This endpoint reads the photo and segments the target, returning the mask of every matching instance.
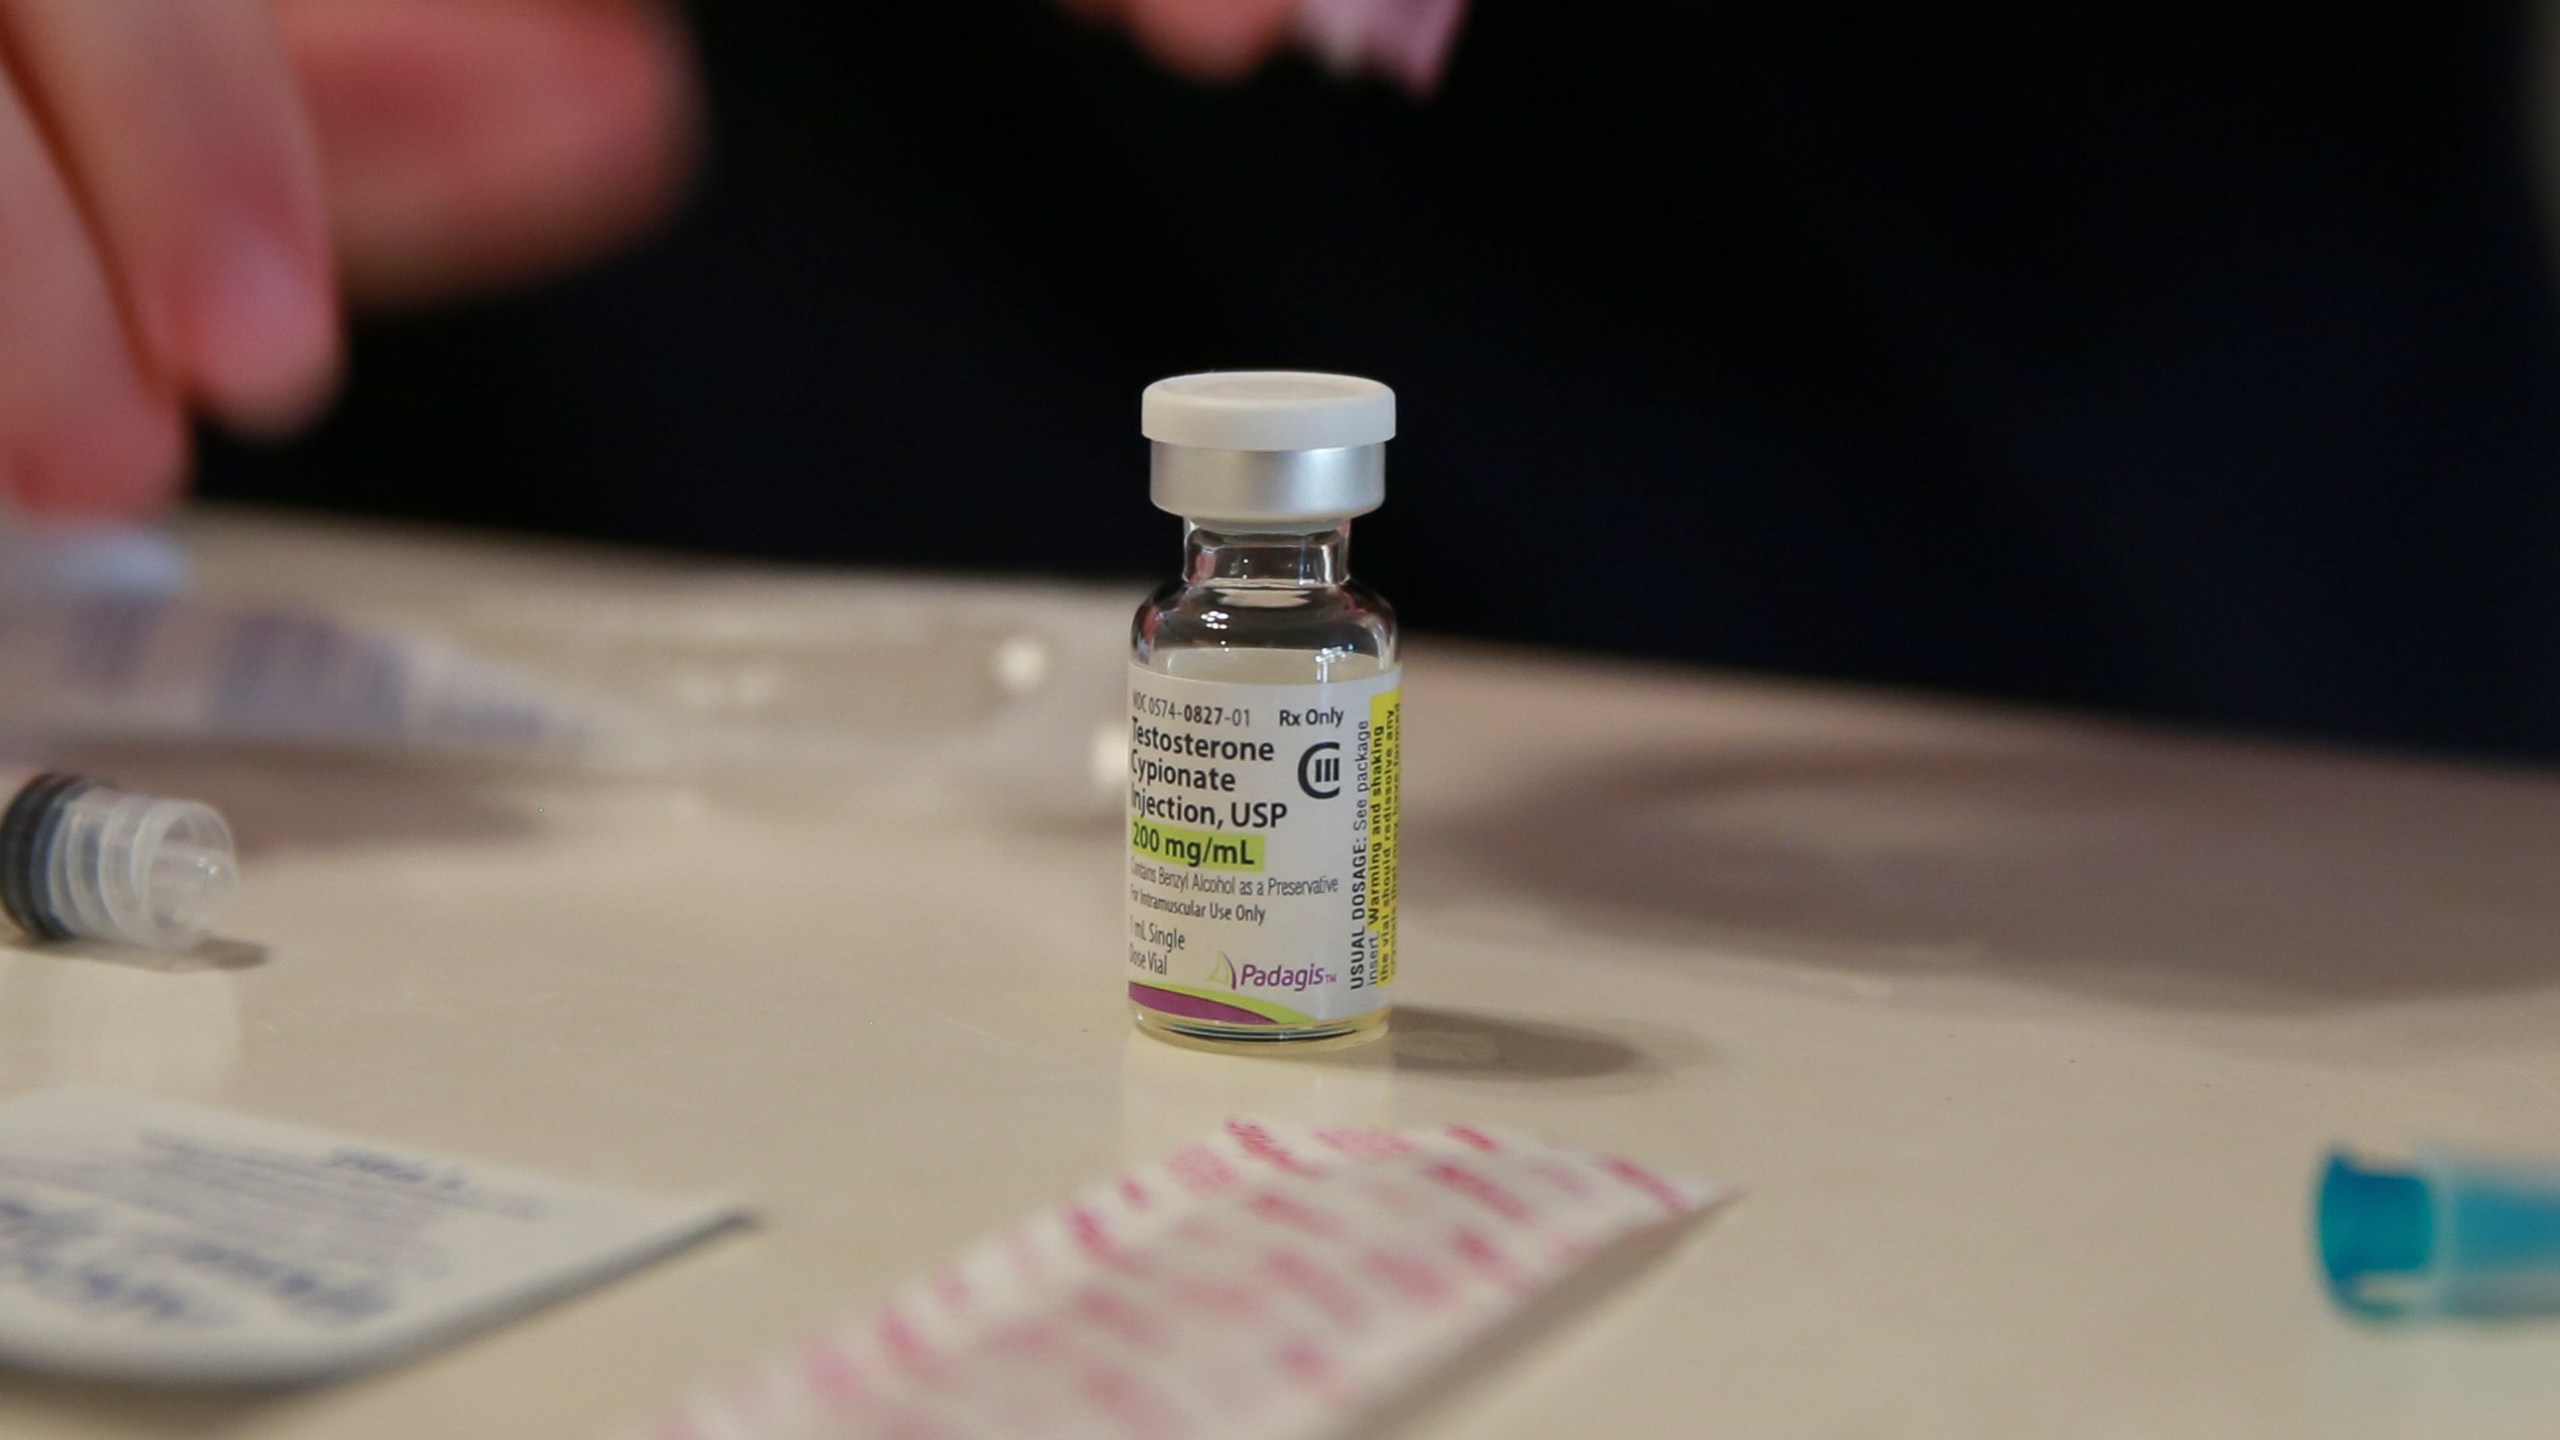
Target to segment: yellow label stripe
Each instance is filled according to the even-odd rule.
[[[1377,984],[1382,987],[1393,983],[1396,973],[1397,886],[1397,842],[1400,812],[1401,689],[1376,696],[1371,700],[1372,754],[1369,781],[1370,916],[1367,925],[1377,936]]]

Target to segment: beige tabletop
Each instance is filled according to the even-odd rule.
[[[1120,1000],[1118,826],[922,804],[849,786],[598,778],[397,760],[122,747],[92,757],[131,784],[205,795],[234,815],[248,879],[219,949],[171,962],[0,949],[0,1089],[79,1081],[165,1094],[649,1192],[750,1196],[759,1226],[385,1374],[294,1395],[150,1395],[0,1377],[0,1434],[18,1440],[209,1434],[385,1440],[600,1436],[651,1417],[1027,1211],[1231,1114],[1511,1125],[1747,1188],[1747,1197],[1604,1301],[1450,1390],[1409,1428],[1427,1437],[2547,1437],[2560,1432],[2560,1326],[2377,1332],[2331,1310],[2306,1259],[2305,1193],[2322,1148],[2342,1138],[2387,1151],[2427,1137],[2560,1155],[2560,778],[2360,758],[1899,697],[1423,641],[1410,647],[1402,1010],[1389,1042],[1306,1060],[1207,1057],[1135,1038]],[[475,605],[604,616],[701,578],[677,562],[206,513],[186,522],[206,593],[331,601],[429,622]],[[725,594],[774,616],[821,616],[849,578],[724,573]]]

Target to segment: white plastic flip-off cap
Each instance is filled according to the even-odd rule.
[[[1384,445],[1396,432],[1395,396],[1385,384],[1354,376],[1284,371],[1238,371],[1190,375],[1160,381],[1146,389],[1142,407],[1142,430],[1153,445],[1152,498],[1157,506],[1205,525],[1295,527],[1335,522],[1376,509],[1384,500]]]
[[[1241,371],[1194,374],[1158,381],[1145,391],[1142,408],[1142,430],[1149,440],[1186,447],[1262,451],[1336,448],[1384,443],[1395,435],[1395,398],[1392,389],[1374,380],[1345,375],[1288,371]]]

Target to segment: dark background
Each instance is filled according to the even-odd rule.
[[[1426,105],[1284,62],[1236,89],[1195,88],[1033,0],[708,0],[694,9],[716,103],[715,154],[699,196],[672,231],[565,285],[363,333],[347,400],[314,438],[278,451],[215,448],[205,487],[216,494],[794,559],[1130,575],[1167,570],[1178,530],[1147,506],[1135,400],[1145,381],[1187,369],[1280,366],[1373,373],[1403,397],[1388,509],[1359,525],[1356,564],[1419,628],[2016,696],[2261,730],[2513,757],[2560,752],[2560,341],[2531,159],[2533,54],[2522,4],[2286,5],[2260,0],[1820,4],[1805,0],[1480,0],[1440,98]]]

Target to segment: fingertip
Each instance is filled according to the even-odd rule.
[[[358,309],[397,307],[535,279],[595,256],[648,229],[679,203],[698,167],[707,106],[679,18],[654,6],[529,6],[506,0],[460,0],[424,6],[387,0],[337,0],[282,12],[319,133],[342,282]]]
[[[334,396],[343,364],[343,346],[333,278],[324,249],[282,229],[244,218],[205,232],[183,291],[182,328],[188,370],[207,409],[229,427],[253,435],[281,434],[308,424]]]
[[[1294,0],[1129,0],[1127,21],[1136,37],[1165,64],[1197,80],[1231,81],[1252,72],[1282,44],[1295,9]]]
[[[328,217],[310,122],[265,0],[0,0],[0,25],[12,67],[6,80],[23,91],[61,184],[85,213],[83,249],[101,272],[123,324],[79,337],[77,354],[55,352],[80,383],[62,392],[87,396],[96,376],[135,369],[105,360],[105,345],[129,340],[165,404],[201,409],[245,430],[268,432],[308,421],[332,392],[341,344]],[[21,463],[50,475],[87,468],[98,456],[75,444],[81,464],[24,456]],[[10,264],[21,262],[13,231]]]
[[[190,448],[185,423],[174,397],[123,387],[100,396],[34,436],[19,448],[10,478],[17,498],[30,513],[65,519],[134,520],[150,518],[166,510],[179,494],[189,466]]]

